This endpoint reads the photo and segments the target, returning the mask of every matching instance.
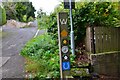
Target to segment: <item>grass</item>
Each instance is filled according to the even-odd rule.
[[[42,34],[44,35],[41,35],[37,37],[32,39],[33,40],[28,41],[28,42],[24,47],[21,52],[21,55],[25,57],[26,61],[25,66],[26,72],[32,74],[32,76],[40,78],[44,78],[48,77],[52,78],[55,77],[53,78],[59,77],[59,61],[58,46],[57,48],[56,43],[53,39],[52,41],[52,37],[47,34]]]
[[[37,73],[35,72],[39,71],[39,67],[40,67],[38,62],[36,60],[36,62],[33,60],[27,57],[25,57],[25,61],[26,59],[25,64],[26,65],[25,68],[26,72],[30,73],[28,72],[33,73]]]

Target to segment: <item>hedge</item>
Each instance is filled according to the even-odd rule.
[[[6,23],[6,13],[5,9],[1,6],[0,7],[0,26]]]

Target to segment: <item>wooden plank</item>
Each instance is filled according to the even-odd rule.
[[[117,37],[118,28],[115,28],[115,36],[116,34],[115,38],[116,36],[115,45],[115,50],[118,51],[118,35]]]
[[[106,37],[105,35],[106,43],[106,52],[108,52],[109,48],[108,43],[109,45],[109,27],[106,27]]]
[[[111,30],[110,26],[108,29],[107,36],[107,52],[111,51],[110,50],[110,48],[111,44],[110,46],[111,37],[110,39],[111,34],[110,30]]]
[[[112,43],[111,45],[112,41],[112,30],[110,26],[110,31],[109,35],[110,33],[109,38],[110,41],[109,46],[109,52],[112,48]]]
[[[115,38],[114,40],[114,35],[115,31],[114,33],[114,28],[110,29],[112,30],[112,42],[111,43],[112,49],[110,50],[114,51],[114,44]]]
[[[116,51],[116,31],[115,33],[116,29],[114,27],[113,29],[113,44],[112,42],[113,46],[113,51]]]
[[[98,46],[99,44],[98,50],[99,48],[99,53],[103,52],[102,51],[102,27],[100,27],[98,28],[99,32],[99,41]]]
[[[110,45],[109,43],[110,50],[108,51],[112,50],[112,29],[110,27],[110,35],[109,37],[110,41]]]
[[[95,27],[95,45],[96,53],[99,53],[99,43],[98,45],[99,41],[99,37],[98,39],[99,35],[99,28],[97,27]]]
[[[104,31],[102,26],[101,29],[101,44],[100,42],[101,46],[101,52],[103,52],[104,48],[103,39],[104,41]]]
[[[103,46],[103,52],[106,52],[106,47],[107,49],[106,42],[106,27],[102,27],[103,29],[103,44],[102,42]]]
[[[116,41],[117,51],[119,51],[119,46],[118,48],[119,42],[119,29],[118,27],[116,32],[117,34],[117,41],[116,39],[117,43]]]
[[[119,51],[119,28],[117,28],[117,51]]]
[[[118,29],[117,35],[118,33],[118,51],[120,51],[120,26]]]
[[[99,44],[98,50],[99,48],[99,53],[101,53],[101,46],[102,48],[101,43],[101,27],[99,27],[99,41],[98,46]]]
[[[90,33],[91,35],[90,28],[91,27],[87,27],[86,30],[86,41],[85,42],[86,46],[86,50],[87,52],[91,52],[91,37]]]

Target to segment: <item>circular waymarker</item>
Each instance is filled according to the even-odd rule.
[[[63,46],[62,48],[62,52],[65,53],[69,52],[68,51],[68,46]]]

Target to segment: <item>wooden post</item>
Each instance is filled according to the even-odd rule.
[[[58,29],[58,33],[59,45],[59,51],[60,63],[60,74],[61,78],[63,78],[62,65],[62,64],[61,51],[61,41],[60,32],[60,28],[59,17],[59,13],[57,16]]]
[[[58,16],[57,19],[58,17],[57,23],[58,21],[58,32],[59,44],[59,48],[60,62],[60,70],[61,78],[65,78],[68,74],[70,69],[70,56],[69,49],[68,45],[69,47],[68,33],[67,22],[68,24],[68,14],[65,12],[60,12],[59,14],[58,12]]]

